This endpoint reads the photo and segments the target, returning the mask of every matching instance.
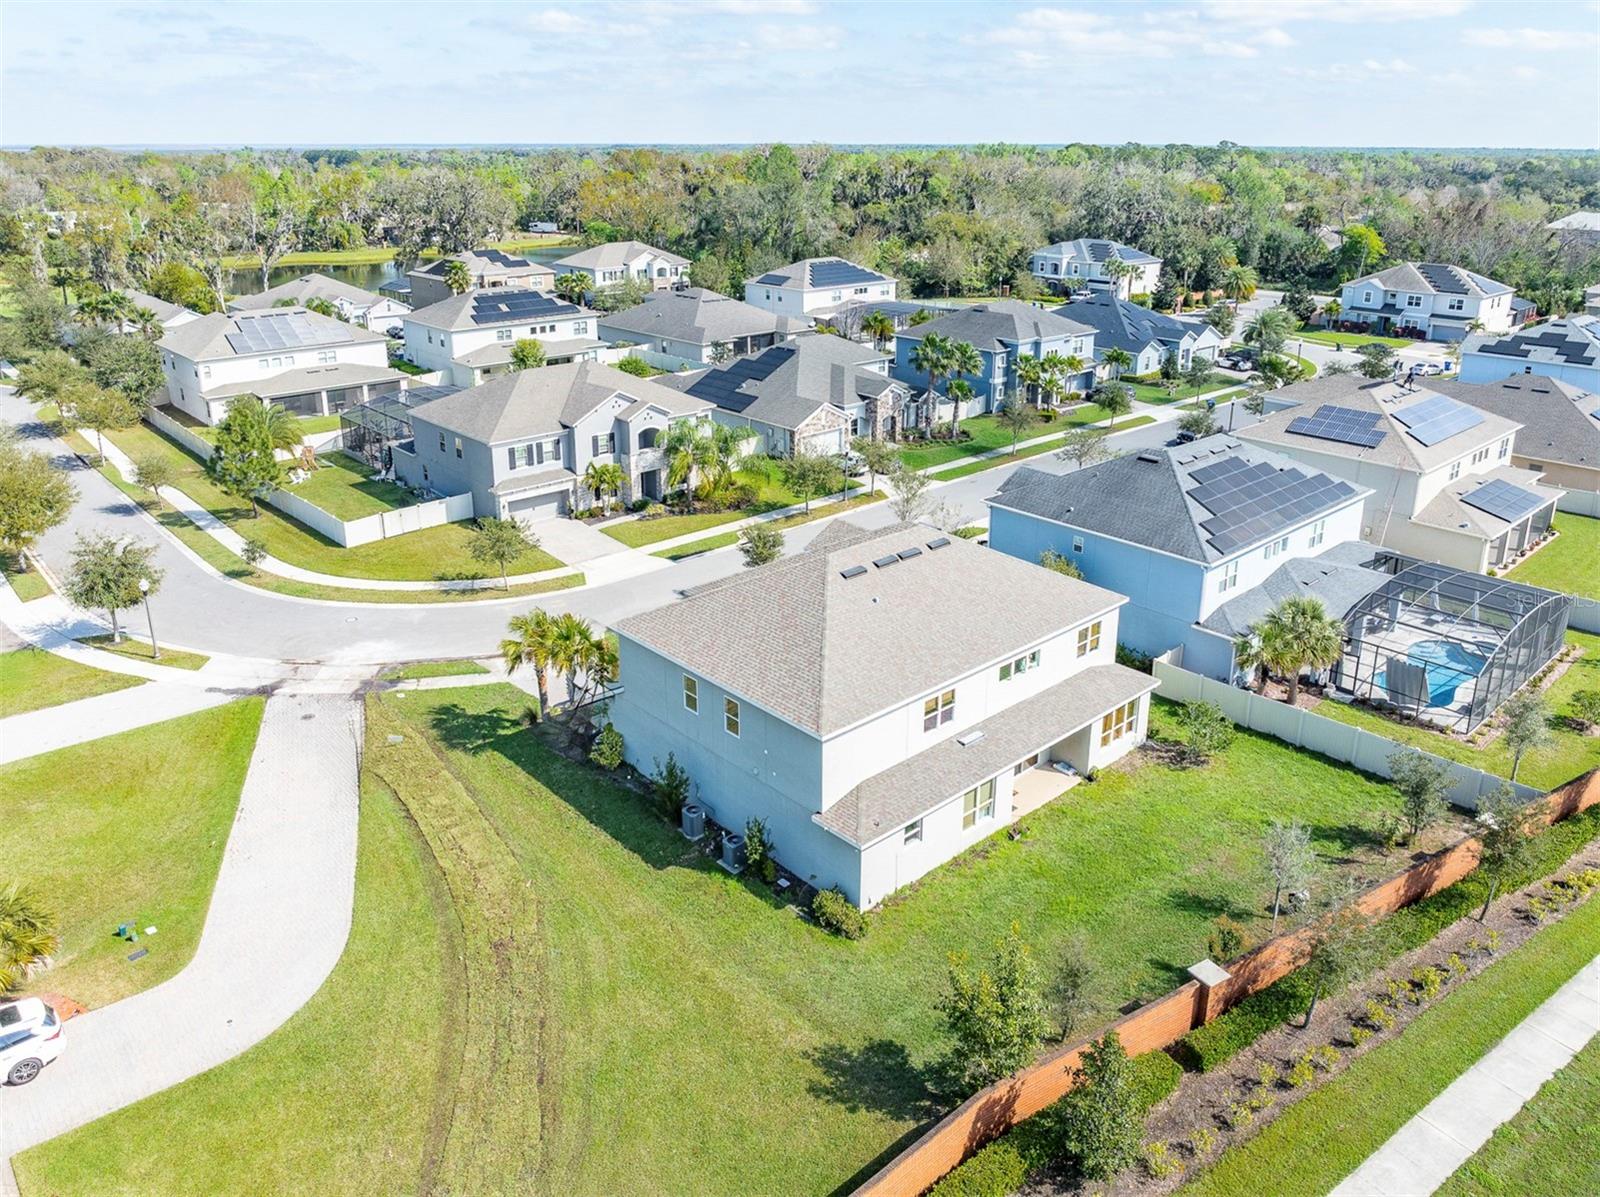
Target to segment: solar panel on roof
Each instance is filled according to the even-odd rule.
[[[1442,395],[1434,395],[1420,402],[1395,411],[1395,418],[1407,427],[1409,435],[1426,446],[1432,446],[1483,423],[1483,415],[1475,409]]]
[[[254,316],[236,317],[236,332],[227,334],[226,340],[235,353],[244,354],[329,344],[344,338],[342,334],[321,330],[302,312],[275,312]]]
[[[758,355],[738,359],[726,366],[710,370],[690,384],[687,393],[729,411],[741,412],[758,398],[757,385],[793,358],[795,351],[793,346],[774,346]]]
[[[1289,432],[1372,449],[1382,442],[1386,431],[1379,426],[1382,417],[1380,413],[1345,408],[1333,405],[1321,405],[1311,415],[1297,417],[1290,421],[1285,429]]]
[[[879,281],[883,276],[840,259],[828,259],[812,262],[809,269],[811,285],[819,287],[837,286],[865,282]]]
[[[479,292],[473,295],[471,320],[477,325],[529,320],[537,318],[576,314],[579,310],[575,305],[548,296],[541,292],[529,290],[506,292]]]
[[[755,281],[759,284],[768,285],[783,285],[788,282],[788,278],[782,274],[774,273],[769,273],[760,277]]]
[[[1446,265],[1431,263],[1418,263],[1417,270],[1436,291],[1449,294],[1465,294],[1469,292],[1469,288],[1453,268]]]
[[[1508,522],[1515,522],[1544,505],[1548,501],[1524,489],[1499,479],[1494,479],[1461,496],[1461,501],[1475,508]]]
[[[1199,523],[1209,542],[1218,552],[1226,553],[1270,537],[1352,497],[1356,492],[1350,485],[1321,474],[1309,475],[1297,469],[1278,469],[1264,463],[1246,463],[1235,459],[1210,465],[1190,475],[1202,484],[1188,490],[1187,495],[1213,515]]]

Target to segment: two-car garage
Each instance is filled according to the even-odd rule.
[[[509,500],[507,504],[507,516],[526,522],[533,522],[565,516],[568,511],[568,492],[563,489],[530,495]]]

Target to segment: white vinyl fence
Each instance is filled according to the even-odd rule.
[[[1566,490],[1556,503],[1557,511],[1592,518],[1600,518],[1600,492],[1581,490]]]
[[[1207,701],[1215,703],[1234,723],[1387,779],[1391,775],[1387,759],[1398,749],[1409,747],[1380,735],[1188,671],[1158,656],[1152,667],[1162,697],[1182,702]],[[1448,801],[1457,806],[1475,810],[1480,798],[1506,784],[1505,779],[1429,753],[1448,767],[1455,779]],[[1518,783],[1511,783],[1518,797],[1525,800],[1540,796],[1543,791]]]

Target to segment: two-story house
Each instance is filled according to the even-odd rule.
[[[1513,288],[1466,269],[1446,264],[1420,262],[1399,264],[1342,285],[1339,322],[1361,325],[1379,334],[1405,329],[1421,329],[1429,340],[1459,342],[1476,322],[1485,332],[1509,332],[1517,318]]]
[[[1052,353],[1082,359],[1085,368],[1069,380],[1072,389],[1087,390],[1093,387],[1095,374],[1096,329],[1086,324],[1020,301],[998,300],[954,309],[933,320],[897,331],[893,376],[926,394],[929,376],[914,365],[915,350],[929,333],[938,333],[954,343],[970,343],[978,350],[983,364],[977,376],[959,375],[973,387],[974,395],[961,416],[996,410],[1016,386],[1016,361],[1023,356],[1041,358]],[[943,393],[952,378],[942,378],[936,419],[949,417],[950,403]]]
[[[1474,335],[1462,344],[1458,376],[1465,383],[1497,382],[1515,375],[1544,376],[1587,391],[1600,393],[1600,315],[1577,314],[1505,335]]]
[[[610,711],[631,764],[649,774],[672,753],[693,780],[694,797],[719,825],[740,833],[753,817],[764,821],[779,863],[817,888],[836,886],[860,907],[868,907],[1068,789],[1079,776],[1113,762],[1144,739],[1153,678],[1115,663],[1119,595],[916,524],[870,530],[836,521],[800,553],[692,590],[681,600],[617,624],[621,690]],[[994,616],[996,595],[1004,595],[1004,618]]]
[[[747,303],[782,315],[805,317],[825,316],[852,303],[896,299],[897,280],[843,259],[834,257],[801,260],[746,280],[744,298]]]
[[[1035,249],[1029,256],[1029,273],[1056,293],[1073,292],[1086,286],[1094,290],[1105,290],[1125,299],[1133,295],[1153,292],[1158,284],[1162,259],[1127,245],[1104,239],[1079,238]],[[1107,268],[1113,262],[1121,263],[1120,267]]]
[[[1113,348],[1125,350],[1134,360],[1124,374],[1141,375],[1156,372],[1169,355],[1175,357],[1181,370],[1197,360],[1213,361],[1225,341],[1210,324],[1198,319],[1170,316],[1118,297],[1108,289],[1102,289],[1053,309],[1057,314],[1095,329],[1094,350],[1097,360],[1103,360],[1106,351]]]
[[[450,262],[462,262],[467,268],[467,289],[548,290],[554,285],[555,272],[549,265],[495,249],[481,248],[447,256],[410,270],[407,275],[409,286],[408,301],[413,308],[421,308],[448,298],[455,293],[450,284]]]
[[[471,493],[477,517],[517,518],[529,522],[564,515],[580,503],[583,477],[592,461],[621,465],[625,481],[621,499],[662,498],[667,488],[666,465],[659,443],[669,426],[681,420],[705,419],[709,403],[592,361],[522,370],[414,407],[408,411],[412,442],[390,446],[395,474],[408,484],[446,495]]]
[[[511,370],[512,350],[517,340],[532,339],[542,344],[547,364],[595,359],[605,343],[596,336],[597,313],[541,292],[496,289],[466,292],[410,312],[402,320],[406,359],[424,369],[442,371],[446,381],[462,387],[473,387],[493,375]]]
[[[1435,378],[1429,379],[1427,388],[1521,425],[1512,444],[1511,464],[1537,473],[1544,484],[1570,491],[1600,492],[1600,395],[1540,375],[1514,376],[1498,382],[1473,383]]]
[[[200,313],[183,306],[131,288],[121,288],[120,293],[128,299],[135,309],[142,309],[154,315],[161,328],[165,331],[199,318]],[[138,322],[130,319],[122,322],[115,331],[123,336],[143,332]]]
[[[406,304],[316,272],[312,272],[256,294],[241,296],[229,302],[227,310],[236,312],[265,310],[283,306],[306,306],[310,300],[320,300],[329,304],[344,321],[391,335],[400,332],[401,318],[412,309]]]
[[[715,405],[711,413],[713,420],[756,433],[749,450],[783,458],[797,453],[836,454],[846,451],[852,438],[892,439],[905,418],[910,389],[888,376],[889,356],[871,346],[830,335],[809,334],[698,374],[664,376],[657,381]]]
[[[1237,438],[1368,489],[1360,538],[1414,557],[1477,572],[1508,567],[1548,532],[1560,490],[1543,484],[1536,473],[1512,465],[1510,452],[1521,424],[1423,387],[1388,381],[1369,382],[1357,376],[1330,376],[1296,384],[1273,395],[1295,404],[1235,433]]]
[[[556,260],[550,264],[557,274],[577,273],[586,276],[594,288],[629,280],[648,282],[656,291],[682,286],[688,283],[690,262],[685,258],[637,241],[630,240],[597,245]]]
[[[655,356],[661,364],[675,367],[711,364],[723,357],[758,352],[811,328],[811,322],[801,317],[777,314],[703,288],[689,288],[656,292],[634,307],[598,316],[599,337],[611,343],[627,342]]]
[[[170,404],[208,425],[220,421],[230,400],[249,393],[305,416],[333,414],[364,402],[376,394],[403,388],[409,376],[389,366],[385,335],[301,308],[274,308],[259,312],[211,313],[170,327],[158,343]]]
[[[1118,624],[1121,641],[1142,653],[1157,655],[1182,644],[1185,667],[1224,680],[1233,676],[1233,638],[1205,626],[1215,612],[1262,585],[1291,560],[1319,557],[1341,545],[1360,540],[1367,489],[1300,465],[1285,457],[1221,434],[1170,449],[1146,449],[1063,475],[1026,467],[1017,470],[991,499],[990,547],[1030,562],[1049,550],[1074,563],[1087,581],[1129,597]]]

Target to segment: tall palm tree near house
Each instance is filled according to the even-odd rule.
[[[947,384],[946,393],[952,404],[950,440],[954,441],[958,439],[962,408],[963,404],[971,401],[976,394],[972,385],[963,378],[956,378]]]
[[[136,306],[130,314],[129,321],[142,337],[152,341],[158,340],[163,336],[165,331],[156,312],[149,308]]]
[[[451,259],[446,265],[443,272],[443,279],[453,294],[462,294],[471,288],[472,284],[471,274],[466,264],[459,259]]]
[[[1259,694],[1265,680],[1263,671],[1267,663],[1264,656],[1261,635],[1258,629],[1253,626],[1234,640],[1234,661],[1236,670],[1246,675],[1249,680],[1250,688]]]
[[[867,313],[862,319],[861,328],[862,332],[871,337],[874,343],[874,347],[881,351],[894,336],[896,331],[893,319],[887,313],[875,310]]]
[[[1258,285],[1258,277],[1255,270],[1248,266],[1236,263],[1225,270],[1223,277],[1223,290],[1236,304],[1252,296]]]
[[[569,303],[580,304],[591,287],[591,281],[587,275],[573,271],[559,275],[555,280],[554,291],[558,296]]]
[[[1266,614],[1260,626],[1260,639],[1263,657],[1270,669],[1286,675],[1288,687],[1287,702],[1293,706],[1299,695],[1299,676],[1302,671],[1326,668],[1338,660],[1343,650],[1344,628],[1339,620],[1329,615],[1322,601],[1312,596],[1292,596],[1282,600]]]
[[[758,435],[753,429],[713,423],[703,425],[702,432],[705,442],[703,454],[703,484],[709,494],[721,494],[732,482],[734,473],[743,454],[743,445]]]
[[[1027,355],[1017,357],[1013,366],[1018,386],[1027,401],[1038,404],[1038,390],[1042,377],[1043,371],[1040,359]]]
[[[535,672],[539,701],[539,714],[541,719],[549,709],[548,671],[554,659],[555,647],[554,620],[546,611],[536,608],[525,615],[513,616],[508,622],[509,637],[501,641],[500,649],[508,674],[523,666],[531,666]]]
[[[1246,325],[1241,336],[1245,343],[1258,347],[1264,355],[1276,355],[1283,351],[1291,331],[1292,317],[1288,309],[1279,304],[1259,311]]]
[[[949,364],[950,374],[958,380],[978,377],[984,370],[984,358],[972,344],[967,342],[958,342],[951,345]],[[956,412],[952,417],[951,440],[955,440],[959,419],[960,401],[955,404]],[[966,398],[971,399],[972,388],[969,383]]]
[[[614,462],[603,462],[593,459],[586,469],[583,479],[583,486],[595,496],[596,501],[603,505],[607,493],[618,497],[625,482],[625,475],[620,465]]]
[[[1119,347],[1112,347],[1105,350],[1102,355],[1102,360],[1111,372],[1113,380],[1120,379],[1125,371],[1133,367],[1135,360],[1132,354],[1126,350]]]
[[[1067,375],[1066,368],[1066,357],[1058,351],[1050,350],[1041,359],[1041,367],[1045,375],[1050,377],[1054,380],[1056,385],[1051,389],[1052,398],[1058,397],[1066,390],[1065,379]]]
[[[1102,266],[1102,275],[1111,285],[1111,289],[1114,295],[1121,296],[1123,281],[1135,273],[1136,268],[1117,256],[1111,256]]]
[[[1064,384],[1068,393],[1074,393],[1077,379],[1084,373],[1088,365],[1084,358],[1077,354],[1066,354],[1061,357],[1060,372]]]
[[[31,893],[15,882],[0,887],[0,996],[10,993],[24,981],[32,967],[52,955],[59,948],[59,939],[52,917]]]
[[[697,481],[703,469],[711,462],[713,450],[710,438],[695,421],[683,420],[670,425],[659,445],[666,464],[668,486],[684,488],[689,515],[693,514]]]
[[[937,389],[939,382],[949,374],[954,343],[942,334],[930,332],[912,349],[908,362],[914,370],[926,374],[928,383],[920,421],[925,431],[931,431],[934,413],[938,403]]]
[[[1342,312],[1342,302],[1336,298],[1332,298],[1321,307],[1325,326],[1331,329],[1338,320]]]

